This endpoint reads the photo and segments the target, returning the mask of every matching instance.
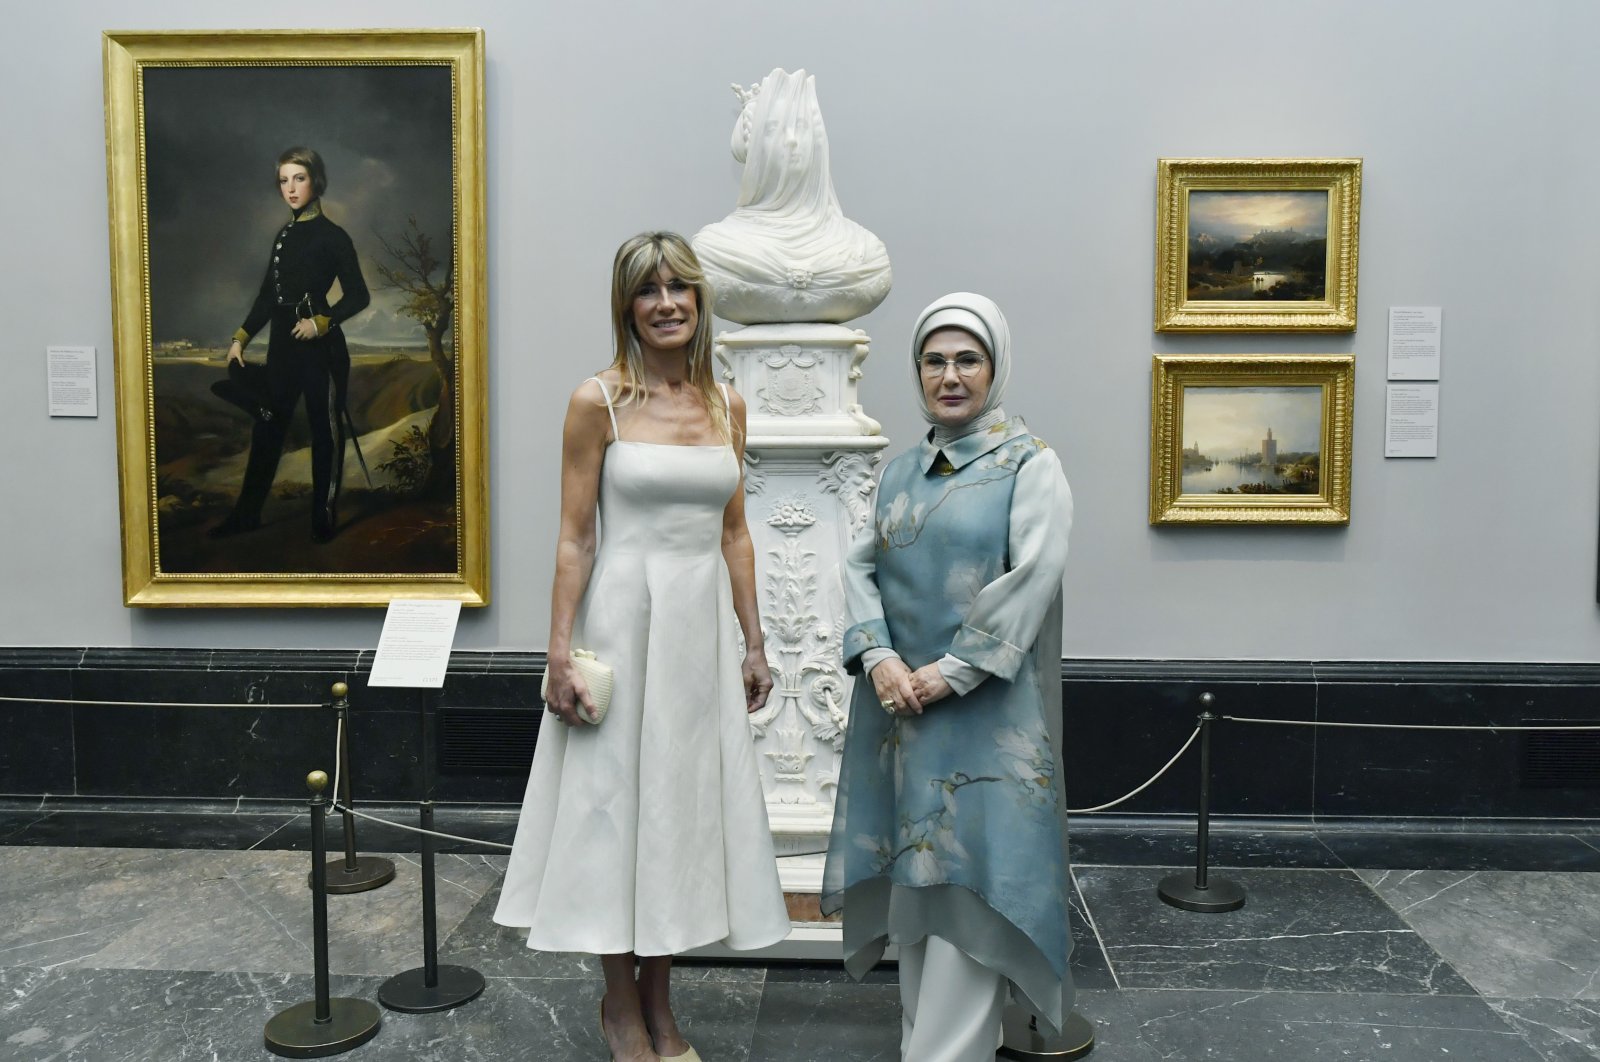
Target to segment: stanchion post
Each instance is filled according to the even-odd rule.
[[[424,965],[390,977],[378,990],[378,1001],[388,1009],[408,1013],[428,1013],[450,1009],[467,1003],[483,992],[487,982],[479,972],[467,967],[439,964],[437,958],[437,931],[434,827],[432,793],[432,747],[430,743],[428,722],[430,707],[423,706],[420,730],[424,798],[420,805],[422,902]]]
[[[1211,881],[1208,874],[1211,783],[1211,750],[1212,728],[1218,717],[1211,710],[1215,703],[1215,696],[1208,691],[1201,694],[1199,700],[1203,709],[1198,718],[1200,733],[1200,780],[1197,831],[1196,869],[1192,883],[1184,874],[1171,875],[1161,880],[1157,891],[1162,901],[1180,909],[1203,913],[1221,913],[1236,910],[1244,906],[1246,899],[1245,891],[1233,882],[1221,879]]]
[[[318,1058],[349,1051],[373,1039],[381,1025],[381,1011],[369,1001],[352,998],[330,998],[327,908],[325,885],[327,857],[325,818],[328,802],[322,793],[329,780],[323,771],[314,771],[306,778],[313,795],[310,802],[312,847],[314,998],[281,1011],[266,1023],[263,1036],[266,1049],[277,1055],[294,1058]]]
[[[350,707],[347,684],[341,681],[332,685],[333,706],[337,713],[340,725],[337,755],[339,762],[340,791],[334,795],[342,805],[344,854],[342,859],[327,867],[326,892],[332,894],[349,894],[373,890],[391,881],[395,875],[395,866],[391,860],[374,856],[357,856],[356,851],[355,817],[351,810],[353,805],[348,736],[350,731]]]
[[[1002,1029],[1003,1036],[1002,1045],[997,1051],[997,1057],[1025,1062],[1038,1062],[1042,1060],[1069,1060],[1082,1058],[1090,1054],[1095,1046],[1095,1029],[1093,1023],[1075,1010],[1066,1015],[1060,1035],[1052,1036],[1040,1029],[1036,1017],[1020,1006],[1014,1004],[1006,1008]]]

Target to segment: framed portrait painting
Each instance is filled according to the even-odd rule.
[[[379,606],[398,596],[488,602],[485,219],[482,32],[478,30],[107,32],[104,53],[124,598],[132,606]]]
[[[1153,362],[1150,503],[1150,524],[1345,524],[1349,523],[1354,371],[1354,355],[1156,355]]]
[[[1280,331],[1341,332],[1356,329],[1361,159],[1163,159],[1159,161],[1155,330],[1159,332]]]

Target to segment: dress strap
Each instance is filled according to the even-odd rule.
[[[621,441],[610,393],[605,384],[598,375],[590,378],[595,381],[602,391],[612,426],[614,441]]]

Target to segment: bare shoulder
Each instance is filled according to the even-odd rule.
[[[609,419],[607,412],[606,394],[597,380],[591,377],[579,384],[570,396],[566,416],[568,425],[583,430],[592,429],[606,435],[609,430]],[[611,380],[606,382],[614,397],[616,391]],[[603,372],[599,376],[603,380],[608,373]]]
[[[729,384],[726,388],[730,413],[737,417],[743,417],[746,411],[746,404],[742,395]]]
[[[618,398],[621,385],[620,373],[615,368],[607,368],[582,381],[573,392],[573,399],[605,405],[605,397],[608,392],[614,402]]]

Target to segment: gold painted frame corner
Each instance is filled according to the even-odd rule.
[[[1356,330],[1359,233],[1362,162],[1361,158],[1164,158],[1159,160],[1154,329],[1158,332],[1346,332]],[[1190,299],[1188,294],[1189,192],[1200,191],[1327,191],[1329,198],[1325,298],[1317,300],[1275,302],[1246,300],[1216,301]]]
[[[487,326],[484,35],[480,28],[448,29],[169,31],[105,31],[103,47],[115,379],[124,603],[140,607],[325,607],[382,606],[396,598],[458,600],[471,607],[490,603],[490,575],[487,419]],[[146,171],[143,72],[156,66],[315,66],[387,64],[448,66],[451,70],[454,225],[453,295],[456,555],[456,570],[424,573],[167,573],[160,570]]]
[[[1152,374],[1149,521],[1151,525],[1236,525],[1241,524],[1348,525],[1350,518],[1354,377],[1354,355],[1158,355],[1153,356]],[[1313,495],[1184,494],[1182,490],[1184,388],[1194,386],[1217,387],[1321,387],[1320,491]]]

